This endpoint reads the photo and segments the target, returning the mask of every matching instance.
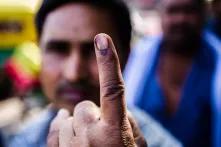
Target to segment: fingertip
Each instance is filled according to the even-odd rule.
[[[94,41],[95,39],[94,44],[95,42],[95,47],[99,54],[103,56],[106,56],[108,52],[109,46],[109,41],[106,35],[107,34],[102,33],[97,35],[96,34]]]
[[[57,117],[62,118],[66,118],[70,116],[70,115],[69,111],[63,108],[61,109],[60,109],[57,115]]]
[[[56,116],[52,121],[50,125],[50,132],[58,131],[63,121],[67,119],[70,115],[69,111],[65,109],[60,109],[57,114]]]
[[[96,40],[101,37],[103,37],[107,39],[108,40],[112,39],[111,38],[108,34],[104,33],[100,33],[96,35],[94,39],[95,44],[96,42]]]

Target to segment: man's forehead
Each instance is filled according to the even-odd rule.
[[[75,3],[72,4],[64,5],[52,12],[47,16],[45,24],[43,28],[42,38],[45,39],[52,38],[57,40],[61,40],[62,39],[67,40],[74,39],[75,41],[79,39],[79,40],[83,40],[87,41],[93,39],[94,37],[97,33],[104,32],[112,34],[114,30],[113,24],[111,24],[110,16],[101,9],[97,9],[94,7],[87,4]]]

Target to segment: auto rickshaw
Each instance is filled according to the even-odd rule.
[[[37,76],[40,64],[40,52],[36,45],[35,46],[36,40],[36,32],[34,24],[34,17],[41,3],[41,0],[0,0],[0,72],[7,72],[12,80],[15,85],[18,85],[18,88],[27,87],[27,85],[22,85],[22,83],[28,83],[30,84]],[[26,81],[30,80],[29,82]]]
[[[0,124],[1,132],[4,139],[5,146],[7,147],[12,135],[13,137],[25,121],[25,120],[34,115],[38,112],[43,104],[45,104],[43,96],[38,96],[41,94],[40,87],[38,84],[38,76],[40,65],[40,51],[36,43],[36,33],[34,23],[34,17],[41,2],[41,0],[0,0],[0,113],[1,117]]]

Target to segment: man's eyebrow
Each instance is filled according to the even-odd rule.
[[[45,43],[45,47],[48,48],[55,47],[68,48],[72,45],[71,44],[69,41],[63,40],[54,40],[56,39],[48,41]]]
[[[93,40],[91,41],[85,41],[80,44],[84,45],[94,45],[94,41]]]

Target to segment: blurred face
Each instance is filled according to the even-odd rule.
[[[97,65],[94,49],[94,39],[95,35],[102,32],[110,35],[115,42],[116,46],[120,47],[113,23],[109,15],[106,11],[98,9],[90,5],[74,3],[63,6],[50,13],[47,17],[43,30],[43,32],[40,41],[40,45],[42,49],[42,59],[41,82],[45,94],[56,107],[59,108],[63,107],[72,111],[76,104],[84,100],[90,100],[99,105],[99,83]]]
[[[203,22],[203,15],[199,5],[195,0],[162,0],[162,10],[161,14],[162,18],[162,28],[164,33],[164,37],[169,40],[175,42],[184,42],[195,38],[199,38]]]
[[[221,21],[221,0],[215,0],[212,4],[213,11],[215,16],[218,20],[219,21]]]

